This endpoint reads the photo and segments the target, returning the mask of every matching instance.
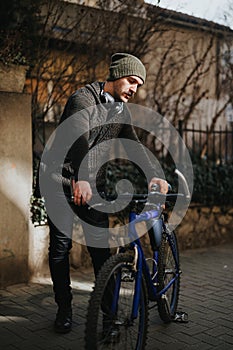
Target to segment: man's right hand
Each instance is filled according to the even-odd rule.
[[[74,179],[72,185],[73,190],[74,204],[79,205],[85,205],[92,197],[92,191],[89,182],[85,181],[79,181],[75,182]]]

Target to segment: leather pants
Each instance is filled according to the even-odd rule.
[[[87,248],[92,260],[95,276],[96,276],[102,265],[110,256],[110,250],[108,246],[108,229],[109,223],[107,214],[91,209],[90,211],[87,206],[76,206],[73,204],[70,205],[73,210],[67,210],[67,206],[64,201],[64,193],[55,192],[55,197],[53,191],[53,204],[50,197],[46,199],[47,205],[50,210],[47,210],[49,218],[48,220],[50,231],[49,258],[49,264],[55,297],[55,300],[59,307],[70,307],[72,298],[70,275],[69,253],[72,246],[72,238],[73,224],[75,213],[80,218],[86,242]],[[49,213],[52,207],[56,212],[57,224],[53,223]],[[56,203],[56,207],[53,206],[54,200]]]

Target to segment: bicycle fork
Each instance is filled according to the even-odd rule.
[[[115,282],[114,290],[111,307],[111,312],[112,316],[117,315],[117,306],[119,301],[121,286],[122,282],[135,282],[133,295],[131,315],[129,320],[127,321],[129,326],[132,321],[138,317],[138,313],[140,301],[141,294],[142,274],[143,267],[142,266],[142,253],[135,244],[134,249],[134,261],[130,264],[132,271],[125,272],[123,267],[117,274]]]
[[[158,292],[158,297],[165,297],[165,294],[168,290],[175,282],[179,277],[182,272],[181,271],[179,268],[179,265],[177,252],[175,248],[175,244],[174,244],[172,236],[170,233],[170,232],[166,226],[164,224],[164,230],[166,237],[166,238],[171,249],[172,254],[175,264],[174,269],[176,270],[170,269],[170,271],[166,270],[165,273],[168,274],[174,274],[174,276],[169,282],[162,290]]]

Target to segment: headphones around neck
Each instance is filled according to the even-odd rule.
[[[115,101],[114,97],[110,94],[109,93],[104,91],[104,83],[101,83],[101,85],[100,98],[102,103],[109,103],[113,104]]]
[[[113,96],[107,92],[104,91],[104,83],[101,83],[101,88],[100,95],[101,103],[106,104],[105,108],[113,110],[117,114],[122,112],[123,110],[123,103],[121,102],[116,102]]]

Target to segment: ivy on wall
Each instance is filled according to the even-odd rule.
[[[47,224],[47,216],[44,199],[42,198],[35,197],[33,194],[30,199],[30,204],[31,220],[34,225],[35,226],[39,226]]]
[[[233,205],[233,164],[220,164],[210,163],[202,159],[200,159],[193,164],[194,176],[194,188],[192,201],[207,205]]]
[[[216,163],[207,161],[203,159],[193,157],[193,169],[194,177],[193,181],[194,185],[192,199],[192,201],[200,204],[212,206],[215,205],[233,205],[233,164],[216,164]],[[117,164],[111,163],[108,168],[108,177],[107,184],[110,190],[114,192],[114,184],[123,178],[127,178],[134,186],[136,192],[143,192],[147,190],[146,179],[142,177],[138,169],[131,164]],[[167,181],[172,185],[173,191],[177,191],[177,184],[176,179],[174,176],[174,171],[175,167],[172,163],[168,165],[164,162],[163,167]]]

